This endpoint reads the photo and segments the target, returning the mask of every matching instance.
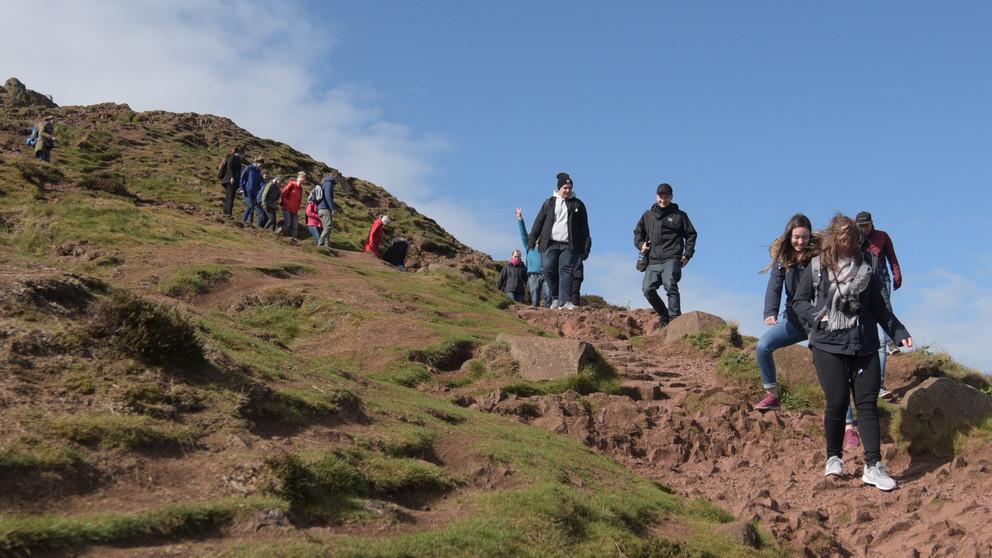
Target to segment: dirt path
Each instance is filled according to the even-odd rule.
[[[627,396],[589,395],[585,399],[592,407],[583,412],[583,406],[565,396],[529,398],[542,415],[524,420],[573,437],[608,454],[640,474],[656,480],[689,497],[704,496],[720,504],[740,519],[757,521],[783,543],[812,555],[873,556],[992,556],[992,450],[974,443],[953,460],[912,459],[887,436],[883,436],[882,455],[900,486],[887,494],[861,482],[862,448],[847,451],[843,477],[823,477],[825,455],[821,413],[788,411],[762,413],[753,410],[754,391],[723,383],[715,373],[713,359],[693,354],[677,345],[664,346],[645,312],[591,309],[557,313],[527,309],[517,313],[537,326],[594,344],[619,371]],[[628,334],[650,333],[636,347],[626,340],[604,340],[603,326],[615,332],[617,322],[629,324]],[[509,400],[499,404],[495,410],[511,414],[516,402]]]

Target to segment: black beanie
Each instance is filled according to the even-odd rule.
[[[569,184],[573,184],[572,180],[568,173],[561,172],[557,174],[557,189],[560,189],[563,185],[567,183]]]

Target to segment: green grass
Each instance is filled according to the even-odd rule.
[[[742,351],[734,350],[730,350],[723,353],[719,358],[716,365],[716,371],[719,376],[732,383],[739,384],[753,383],[756,378],[760,377],[760,372],[751,354]]]
[[[283,262],[283,263],[267,266],[259,266],[252,269],[269,276],[280,278],[284,278],[306,274],[313,273],[317,271],[314,267],[294,262]]]
[[[583,395],[599,392],[603,393],[616,394],[620,392],[620,380],[615,368],[606,361],[597,351],[593,351],[593,356],[590,361],[583,365],[578,373],[561,379],[540,381],[521,381],[502,386],[503,391],[523,397],[563,393],[570,390]]]
[[[272,336],[284,345],[290,345],[299,335],[307,320],[304,313],[300,308],[278,305],[266,305],[262,306],[251,306],[237,313],[234,318],[239,323],[257,334]]]
[[[780,384],[781,388],[781,404],[786,408],[798,411],[823,411],[825,404],[825,397],[820,386],[815,384],[802,384],[794,386],[784,384]]]
[[[194,536],[214,531],[236,519],[260,510],[286,507],[282,501],[271,498],[252,497],[248,498],[168,506],[154,511],[132,514],[109,514],[74,516],[41,515],[23,516],[0,515],[0,553],[30,553],[34,550],[76,548],[96,544],[112,544],[138,540],[147,543],[152,540]]]
[[[188,266],[180,268],[165,282],[160,286],[160,290],[170,296],[181,298],[207,293],[217,286],[227,282],[233,274],[228,266],[210,264],[205,265]]]
[[[472,357],[475,344],[472,339],[464,338],[455,338],[446,340],[426,348],[409,351],[408,357],[410,361],[422,363],[437,370],[446,371],[457,370],[462,363]]]
[[[121,352],[153,364],[179,363],[184,364],[199,363],[203,358],[203,349],[194,329],[187,319],[174,309],[160,305],[123,291],[118,291],[99,303],[94,316],[86,328],[86,336],[92,339],[105,339]]]
[[[83,462],[82,456],[73,448],[63,445],[58,445],[51,442],[42,442],[22,439],[15,442],[0,444],[0,471],[12,472],[38,470],[54,470],[66,468]]]
[[[434,464],[414,458],[403,458],[380,456],[371,456],[361,461],[359,467],[373,493],[387,496],[407,492],[439,492],[448,490],[454,487],[454,482],[448,475],[446,470]]]
[[[48,420],[48,427],[51,432],[68,440],[84,445],[113,449],[132,450],[164,449],[172,450],[191,445],[195,439],[194,432],[178,425],[144,416],[126,415],[65,415]]]

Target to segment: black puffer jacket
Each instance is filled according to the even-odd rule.
[[[812,302],[814,292],[812,264],[802,272],[794,298],[793,308],[811,332],[809,342],[810,347],[834,354],[866,356],[878,351],[880,345],[877,330],[879,324],[897,345],[910,336],[904,326],[888,308],[882,296],[881,284],[876,274],[871,274],[869,285],[859,295],[860,308],[857,324],[850,328],[833,331],[824,330],[823,322],[816,320],[814,316],[827,304],[829,288],[829,274],[825,268],[821,270],[818,300],[815,306]]]
[[[512,293],[523,296],[527,283],[527,268],[522,262],[514,266],[512,263],[507,263],[502,270],[498,282],[498,289],[503,292]]]
[[[583,260],[587,259],[591,246],[591,241],[586,208],[583,202],[574,196],[565,200],[566,208],[568,209],[567,224],[569,235],[569,245],[573,251],[581,254]],[[536,245],[541,253],[545,252],[551,241],[552,230],[555,220],[555,202],[557,197],[553,196],[546,200],[534,221],[528,240],[528,250],[533,249]]]
[[[678,204],[672,203],[664,209],[655,204],[643,214],[634,229],[634,244],[639,251],[646,240],[651,240],[650,251],[648,257],[648,264],[657,264],[673,259],[679,259],[684,256],[688,259],[693,258],[697,234],[687,214],[679,209]]]

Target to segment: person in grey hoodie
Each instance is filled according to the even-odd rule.
[[[643,253],[647,254],[647,266],[642,284],[642,291],[652,307],[659,315],[664,325],[681,314],[681,305],[678,284],[681,278],[681,271],[693,256],[697,234],[687,214],[672,202],[673,190],[669,184],[663,183],[656,188],[656,202],[643,215],[634,228],[634,244]],[[657,294],[658,286],[663,286],[667,294],[668,308]]]
[[[553,299],[550,308],[573,309],[577,307],[571,302],[572,274],[577,262],[588,258],[591,245],[587,211],[583,202],[573,195],[573,179],[566,173],[562,172],[557,174],[557,188],[553,195],[545,201],[534,221],[528,240],[528,250],[538,247],[542,254],[542,267]]]
[[[523,249],[526,253],[526,267],[528,271],[527,280],[527,288],[529,292],[532,306],[537,307],[541,306],[550,307],[551,303],[551,296],[548,284],[545,280],[541,263],[542,257],[538,249],[528,249],[528,236],[521,208],[516,208],[515,212]]]

